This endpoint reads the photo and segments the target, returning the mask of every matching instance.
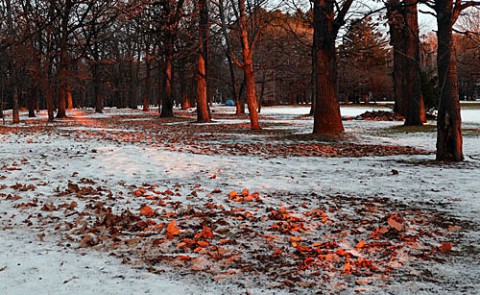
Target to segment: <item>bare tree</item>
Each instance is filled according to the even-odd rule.
[[[428,4],[434,9],[436,14],[438,29],[437,33],[438,45],[437,59],[439,83],[440,95],[437,123],[437,146],[436,159],[439,161],[461,161],[464,159],[463,150],[463,142],[461,124],[460,106],[457,80],[458,74],[453,35],[453,27],[462,12],[467,8],[474,6],[480,5],[480,2],[475,1],[447,0],[436,0]]]
[[[311,0],[313,3],[314,27],[313,54],[314,53],[315,78],[316,86],[313,134],[335,134],[342,133],[344,130],[341,118],[337,92],[337,83],[336,70],[337,66],[336,59],[336,46],[335,42],[340,29],[345,23],[345,18],[354,0],[347,0],[341,3],[334,0]]]

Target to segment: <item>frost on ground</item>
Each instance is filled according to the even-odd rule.
[[[479,287],[479,224],[478,181],[480,174],[479,123],[469,109],[469,121],[464,124],[466,161],[459,164],[436,164],[432,153],[435,143],[434,127],[408,129],[395,122],[345,121],[346,135],[340,138],[318,138],[310,135],[312,119],[304,116],[308,108],[264,108],[262,131],[248,131],[248,119],[229,116],[230,109],[218,107],[214,109],[215,123],[205,125],[195,124],[191,113],[179,111],[177,119],[161,120],[155,113],[109,110],[106,114],[94,115],[90,110],[72,112],[69,119],[47,124],[44,118],[27,121],[18,126],[4,125],[0,130],[0,294],[143,294],[275,294],[292,293],[437,294],[476,294]],[[343,116],[356,116],[369,108],[342,108]]]

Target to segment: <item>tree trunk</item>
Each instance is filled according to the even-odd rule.
[[[104,101],[103,94],[102,96],[100,81],[98,75],[98,64],[95,60],[92,68],[93,76],[93,86],[95,101],[95,112],[98,113],[103,113]]]
[[[171,50],[172,51],[168,50],[166,57],[163,81],[163,86],[164,88],[162,100],[162,105],[160,117],[167,118],[174,117],[173,108],[173,101],[172,84],[173,74],[172,70],[173,64],[173,43]]]
[[[390,43],[393,48],[393,70],[392,74],[394,93],[394,98],[395,102],[394,107],[394,112],[403,116],[405,116],[407,112],[407,105],[408,99],[406,99],[404,78],[406,73],[405,69],[406,63],[406,54],[405,50],[406,44],[405,35],[404,35],[406,27],[404,11],[404,8],[399,0],[390,0],[387,5],[387,13],[389,21]]]
[[[60,94],[59,96],[57,118],[67,118],[66,111],[67,104],[66,99],[66,92],[68,73],[68,43],[69,31],[68,26],[70,11],[73,5],[71,0],[67,0],[65,4],[63,13],[62,18],[62,24],[60,45],[59,62],[59,67],[58,71],[59,77],[59,90]]]
[[[246,82],[245,75],[244,73],[244,76],[238,92],[235,103],[236,103],[236,114],[237,116],[244,115],[245,113],[245,103],[243,94],[245,87]]]
[[[146,73],[145,84],[145,88],[143,96],[143,111],[148,113],[149,109],[149,100],[151,84],[151,76],[150,61],[151,57],[149,51],[149,49],[150,45],[147,45],[147,49],[145,61]]]
[[[72,88],[72,86],[70,82],[67,82],[66,87],[67,106],[67,109],[72,110],[74,106],[73,105]]]
[[[406,22],[406,41],[407,39],[405,50],[406,56],[406,65],[405,80],[406,92],[408,93],[407,110],[405,117],[405,126],[419,126],[426,122],[425,119],[425,112],[423,100],[421,80],[420,57],[420,46],[418,21],[417,0],[405,0],[406,4],[405,10]]]
[[[223,0],[219,0],[218,3],[219,10],[219,14],[221,21],[222,26],[221,27],[221,31],[225,41],[226,51],[225,49],[227,61],[229,66],[229,70],[231,83],[232,98],[231,99],[235,101],[237,107],[236,110],[236,115],[241,115],[240,103],[239,98],[237,94],[237,85],[235,75],[234,67],[232,59],[232,52],[230,42],[230,38],[227,31],[227,26],[225,18],[225,9]]]
[[[208,38],[208,11],[207,0],[198,0],[198,7],[200,16],[199,25],[199,43],[197,65],[197,71],[196,75],[197,81],[197,118],[198,122],[206,123],[211,121],[208,107],[207,94],[207,60]]]
[[[341,118],[337,94],[336,77],[336,55],[335,40],[338,32],[334,26],[335,13],[334,12],[334,2],[329,0],[319,0],[314,2],[314,46],[316,73],[316,89],[313,134],[338,134],[343,132],[344,130]]]
[[[260,115],[262,106],[264,94],[266,81],[266,70],[263,70],[262,76],[261,89],[258,105],[258,112]]]
[[[36,117],[35,113],[35,109],[37,100],[38,92],[38,80],[36,76],[38,74],[35,74],[33,85],[32,89],[31,87],[31,92],[28,99],[27,100],[27,104],[29,115],[27,115],[31,118]]]
[[[18,89],[17,85],[13,85],[13,95],[12,93],[13,99],[12,118],[12,122],[15,124],[20,123],[19,110],[19,98]]]
[[[245,5],[245,0],[239,0],[238,3],[240,15],[240,29],[242,46],[243,60],[243,68],[245,76],[246,96],[246,100],[249,111],[250,121],[252,130],[257,130],[261,129],[258,119],[257,106],[257,102],[255,86],[255,80],[252,55],[253,55],[252,48],[250,47],[248,34],[247,27],[247,21]]]
[[[452,12],[453,4],[453,0],[438,0],[434,2],[437,15],[437,19],[438,29],[437,33],[438,43],[438,52],[437,57],[440,97],[439,107],[437,121],[437,146],[436,159],[439,161],[461,161],[464,159],[462,147],[462,137],[460,108],[457,79],[457,68],[455,52],[452,33],[453,19]]]

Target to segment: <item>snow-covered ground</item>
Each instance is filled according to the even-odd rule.
[[[462,110],[462,115],[470,131],[464,138],[466,162],[440,165],[433,162],[434,155],[425,155],[347,158],[289,157],[271,157],[267,158],[231,155],[208,155],[185,153],[137,144],[120,144],[102,139],[77,141],[79,138],[50,133],[23,132],[28,126],[21,127],[13,133],[0,133],[0,194],[0,237],[0,294],[246,294],[277,294],[288,293],[288,289],[265,289],[251,282],[233,284],[207,279],[201,280],[196,276],[169,271],[157,274],[148,273],[144,268],[121,264],[121,259],[109,256],[109,250],[101,251],[71,247],[53,227],[42,228],[47,223],[33,222],[35,211],[27,206],[14,208],[7,195],[23,197],[16,204],[39,200],[38,206],[58,202],[59,195],[72,181],[88,181],[109,189],[114,196],[124,196],[134,186],[139,187],[147,183],[158,185],[162,190],[177,188],[179,194],[186,196],[195,188],[202,198],[217,188],[224,192],[246,189],[260,192],[269,205],[294,202],[281,196],[291,194],[346,195],[358,198],[381,197],[426,209],[430,203],[433,208],[455,219],[473,222],[477,230],[480,223],[480,110]],[[480,288],[479,242],[480,236],[476,231],[465,231],[466,236],[459,245],[454,244],[454,251],[472,251],[468,258],[447,257],[444,261],[432,261],[432,277],[445,280],[447,285],[435,284],[435,280],[427,281],[396,281],[386,287],[343,289],[346,295],[350,292],[402,294],[475,294]],[[435,132],[390,132],[391,128],[402,124],[398,122],[345,121],[346,132],[361,142],[412,146],[432,150],[435,146]],[[262,114],[270,119],[290,122],[289,128],[298,129],[300,133],[310,131],[311,119],[298,117],[308,113],[308,107],[263,107]],[[112,110],[102,115],[83,114],[82,118],[99,119],[120,114],[136,121],[141,112]],[[342,107],[342,116],[355,116],[367,110],[386,108],[385,107]],[[62,126],[64,132],[70,130],[96,130],[102,127],[92,124],[86,126]],[[123,208],[137,209],[128,199],[121,201]],[[35,186],[35,190],[11,188],[17,184]],[[215,110],[219,113],[231,110],[221,107]],[[120,129],[104,129],[108,132],[120,132]],[[336,289],[327,289],[335,294]],[[80,211],[85,204],[79,204]]]

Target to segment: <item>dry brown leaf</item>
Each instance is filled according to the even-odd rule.
[[[389,218],[387,222],[389,226],[397,230],[398,231],[402,231],[404,229],[404,225],[401,223],[392,218]]]

